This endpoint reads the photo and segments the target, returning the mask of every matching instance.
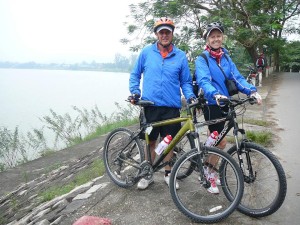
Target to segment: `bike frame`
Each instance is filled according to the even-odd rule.
[[[159,170],[169,163],[170,162],[166,162],[162,163],[163,160],[176,145],[187,132],[189,131],[194,134],[195,139],[199,139],[197,140],[199,141],[195,142],[196,146],[200,146],[196,143],[200,143],[198,133],[195,132],[195,126],[192,117],[191,108],[195,106],[192,104],[187,105],[187,116],[174,118],[155,122],[151,123],[147,123],[144,114],[144,109],[145,108],[141,107],[142,117],[142,123],[139,132],[137,132],[136,136],[138,136],[144,132],[145,134],[146,152],[148,159],[148,160],[152,166],[153,171],[155,172]],[[183,123],[180,130],[177,133],[170,143],[158,158],[153,163],[151,157],[150,145],[149,134],[150,134],[152,129],[158,127],[159,127],[167,125],[176,124],[178,123]]]
[[[240,129],[238,125],[236,112],[234,108],[236,106],[229,105],[229,109],[228,114],[227,116],[223,118],[206,121],[197,123],[198,125],[199,123],[199,127],[207,126],[211,124],[214,124],[222,122],[226,122],[223,129],[218,136],[216,140],[216,141],[211,145],[215,147],[219,145],[219,144],[231,129],[233,128],[233,134],[235,141],[238,158],[239,165],[242,169],[243,173],[244,171],[244,166],[243,159],[240,157],[241,153],[241,149],[240,147],[243,142],[248,141],[245,137],[245,131],[244,129]],[[247,158],[246,156],[249,173],[250,174],[252,178],[253,176],[253,172],[251,164],[251,160],[249,155],[246,151]],[[241,141],[238,140],[238,133],[241,133],[242,137]]]
[[[164,164],[160,164],[163,160],[175,146],[181,139],[185,134],[186,132],[191,131],[191,132],[195,131],[195,128],[191,116],[187,116],[189,117],[180,117],[176,118],[152,123],[147,126],[145,133],[145,138],[148,157],[149,160],[152,165],[151,155],[150,148],[149,142],[150,144],[149,135],[147,132],[147,129],[152,128],[159,127],[172,124],[180,123],[184,122],[183,126],[181,128],[177,133],[170,143],[155,162],[154,163],[152,167],[155,172],[164,166]]]

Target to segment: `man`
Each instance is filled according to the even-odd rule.
[[[256,65],[258,73],[259,79],[259,87],[263,86],[262,85],[262,73],[264,69],[266,63],[265,62],[264,55],[262,52],[257,59],[256,61]]]
[[[132,103],[142,95],[141,99],[152,101],[156,105],[145,108],[145,115],[148,122],[153,122],[178,117],[180,116],[181,100],[181,89],[186,99],[190,99],[195,98],[192,87],[192,82],[186,54],[175,46],[172,42],[175,26],[172,20],[164,17],[156,21],[154,25],[154,32],[157,38],[156,42],[143,48],[130,75],[129,83],[129,87],[132,98]],[[155,151],[156,141],[159,135],[163,138],[168,135],[174,137],[180,128],[180,124],[175,124],[152,129],[149,137],[150,141],[151,158],[150,162],[153,162],[155,158]],[[154,180],[141,179],[137,185],[138,189],[146,189]],[[169,186],[169,177],[171,170],[170,164],[165,167],[165,173],[164,180]],[[173,155],[173,150],[164,158],[167,162]],[[140,88],[141,79],[143,79],[142,92]],[[177,181],[176,188],[179,188]]]

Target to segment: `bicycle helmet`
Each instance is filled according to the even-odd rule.
[[[158,32],[163,29],[166,29],[171,31],[172,32],[174,31],[175,27],[174,22],[170,19],[167,18],[167,17],[163,17],[159,19],[155,22],[154,27],[154,33]]]
[[[205,40],[206,38],[207,40],[207,38],[212,30],[216,29],[223,33],[224,33],[224,28],[220,22],[215,22],[208,24],[205,32],[203,36]]]

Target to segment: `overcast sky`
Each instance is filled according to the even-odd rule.
[[[128,47],[121,44],[119,40],[127,36],[126,30],[123,24],[129,14],[129,4],[138,2],[138,0],[111,0],[107,1],[99,0],[0,0],[0,61],[26,62],[31,61],[46,63],[53,62],[64,62],[69,63],[95,60],[98,62],[112,62],[116,53],[124,55],[128,54]]]

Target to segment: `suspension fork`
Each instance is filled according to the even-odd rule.
[[[243,129],[237,129],[235,135],[234,133],[236,145],[236,150],[239,162],[239,165],[242,171],[244,177],[244,181],[247,183],[250,183],[254,181],[256,177],[256,173],[255,175],[253,171],[252,164],[250,154],[250,149],[246,148],[246,143],[249,142],[245,137],[245,130]],[[239,143],[238,138],[238,132],[241,133],[242,137],[242,139]],[[246,169],[244,163],[242,155],[243,154],[245,155],[246,163],[247,168]],[[249,171],[248,172],[246,175],[245,171]]]
[[[244,179],[246,183],[251,183],[255,181],[256,177],[256,172],[253,171],[251,158],[250,155],[250,149],[248,148],[246,148],[246,142],[250,142],[246,139],[243,139],[241,142],[240,152],[241,152],[243,148],[245,152],[242,154],[245,154],[247,163],[248,176],[245,176],[245,173],[244,175]]]
[[[206,150],[206,149],[202,142],[200,142],[199,132],[191,132],[192,137],[195,143],[195,147],[196,147],[198,153],[197,156],[192,158],[192,165],[194,168],[198,168],[199,176],[200,180],[200,184],[204,186],[202,187],[208,188],[210,187],[210,183],[208,182],[206,177],[204,175],[204,161],[203,156]]]

